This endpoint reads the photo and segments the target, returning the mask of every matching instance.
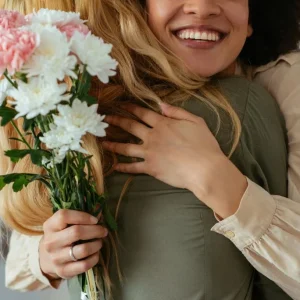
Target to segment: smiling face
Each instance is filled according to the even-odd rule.
[[[240,53],[245,43],[247,37],[251,35],[252,30],[249,24],[249,13],[248,0],[147,0],[148,19],[148,23],[152,31],[161,42],[176,55],[184,61],[189,69],[193,72],[204,77],[208,77],[222,72],[233,73],[236,60]]]

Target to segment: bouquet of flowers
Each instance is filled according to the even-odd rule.
[[[30,15],[25,16],[13,11],[0,10],[0,107],[1,127],[12,123],[19,137],[13,139],[25,145],[20,149],[11,149],[4,152],[14,164],[26,156],[30,156],[32,163],[44,169],[43,174],[14,173],[0,176],[0,191],[6,184],[12,184],[13,192],[18,192],[35,180],[42,182],[48,189],[54,212],[60,209],[69,209],[85,211],[95,216],[102,215],[102,220],[110,230],[116,230],[116,224],[108,209],[104,196],[97,193],[90,162],[91,156],[83,147],[82,139],[87,133],[100,137],[105,136],[105,129],[108,125],[103,122],[104,117],[97,113],[97,99],[90,96],[91,80],[95,75],[103,84],[108,83],[109,77],[115,75],[117,63],[110,55],[112,46],[103,42],[100,38],[94,36],[77,13],[66,12],[43,9]],[[98,299],[93,270],[81,275],[82,289],[82,299]],[[23,118],[22,128],[18,127],[15,119]],[[28,136],[31,136],[32,143],[29,142]],[[67,84],[66,77],[71,83]]]

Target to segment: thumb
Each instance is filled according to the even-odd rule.
[[[182,108],[170,105],[171,104],[164,103],[160,103],[161,110],[163,115],[170,118],[178,120],[185,120],[194,122],[196,121],[198,117],[194,115]]]

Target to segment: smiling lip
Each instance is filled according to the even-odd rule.
[[[218,28],[210,26],[202,26],[188,25],[183,27],[172,30],[172,34],[178,39],[180,43],[187,47],[195,49],[211,49],[221,43],[228,33],[223,31]]]

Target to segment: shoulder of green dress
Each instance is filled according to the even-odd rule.
[[[273,97],[263,86],[252,81],[250,81],[243,77],[235,76],[230,77],[217,79],[217,83],[223,93],[229,102],[238,114],[242,122],[246,115],[255,115],[259,118],[272,118],[277,117],[282,118],[282,114],[279,108],[277,101]]]
[[[245,110],[244,121],[244,125],[247,126],[247,123],[259,122],[263,127],[268,127],[263,130],[272,131],[286,131],[285,128],[286,128],[284,118],[282,113],[277,102],[273,96],[262,86],[252,81],[249,86],[247,105]]]

